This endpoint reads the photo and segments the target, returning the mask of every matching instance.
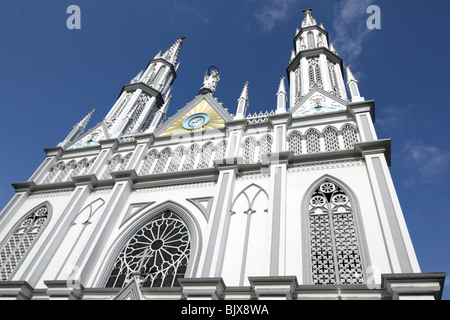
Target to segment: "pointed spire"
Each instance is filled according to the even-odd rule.
[[[236,113],[234,117],[234,119],[244,119],[247,111],[248,105],[248,89],[249,83],[247,80],[244,84],[244,86],[240,96],[238,100],[238,104]]]
[[[311,9],[307,9],[303,10],[304,13],[304,17],[302,23],[302,28],[309,27],[309,26],[313,26],[317,25],[316,21],[312,15],[311,11],[313,10]]]
[[[177,61],[178,57],[182,44],[182,40],[186,38],[185,37],[181,37],[176,40],[176,41],[162,56],[162,58],[174,65]]]
[[[72,130],[71,131],[63,141],[58,144],[59,147],[65,148],[75,141],[75,139],[79,137],[84,131],[92,115],[95,111],[95,109],[92,109],[89,113],[89,114],[84,117],[80,122],[73,126]]]
[[[347,79],[347,83],[348,82],[352,80],[356,81],[356,80],[350,68],[350,65],[345,65]]]
[[[77,127],[80,128],[83,132],[87,124],[95,111],[95,108],[91,110],[88,115],[87,115],[77,124],[73,127]]]
[[[247,80],[244,84],[244,86],[239,99],[238,100],[238,101],[242,99],[248,100],[248,87],[249,83]]]
[[[134,77],[130,83],[132,84],[138,82],[140,79],[143,73],[143,70],[139,70],[141,71]]]
[[[281,76],[278,90],[277,95],[277,108],[276,113],[282,113],[286,112],[286,108],[287,96],[285,85],[285,80],[284,82],[285,77],[283,76]]]
[[[355,78],[351,70],[349,65],[345,65],[346,72],[347,78],[347,86],[351,96],[351,101],[354,102],[358,102],[365,101],[364,97],[361,97],[359,90],[358,83],[358,82]]]
[[[281,93],[287,94],[286,91],[285,84],[285,80],[284,82],[285,77],[283,76],[281,76],[280,79],[279,87],[278,90],[277,95]]]
[[[338,54],[334,46],[334,43],[330,43],[330,51],[337,55],[338,55]]]
[[[295,55],[295,50],[294,49],[292,50],[291,51],[290,63],[293,59],[294,61]]]

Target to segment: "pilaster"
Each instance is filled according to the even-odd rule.
[[[209,223],[205,238],[205,245],[198,270],[201,277],[219,277],[221,274],[225,252],[229,221],[229,214],[236,177],[238,159],[234,158],[234,164],[229,164],[230,160],[225,164],[216,164],[219,170],[219,176],[217,184],[217,189],[215,194],[210,216]]]
[[[80,254],[77,259],[75,264],[79,269],[78,276],[73,279],[87,284],[90,278],[93,274],[95,270],[102,270],[102,267],[97,265],[101,258],[112,230],[119,222],[123,209],[132,190],[132,187],[137,177],[135,170],[126,170],[128,171],[112,172],[111,173],[115,183],[108,201],[105,205],[105,209],[101,213],[101,214],[96,220],[86,242],[82,249]]]

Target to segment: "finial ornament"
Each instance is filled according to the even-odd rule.
[[[309,26],[313,26],[317,25],[316,21],[312,15],[311,11],[313,10],[310,8],[306,8],[308,9],[303,10],[304,14],[304,17],[302,23],[302,28],[309,27]]]

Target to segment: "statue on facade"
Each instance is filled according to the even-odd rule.
[[[220,80],[220,74],[219,76],[218,68],[214,66],[210,66],[205,74],[203,83],[203,87],[200,89],[200,93],[212,93],[214,94],[218,83]]]

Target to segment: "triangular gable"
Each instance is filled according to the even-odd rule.
[[[140,275],[133,275],[132,279],[125,285],[122,289],[113,299],[114,300],[144,300],[140,287]]]
[[[148,208],[150,206],[156,202],[154,201],[150,201],[152,202],[134,203],[130,204],[130,205],[119,227],[120,228],[129,220],[144,209]]]
[[[73,149],[89,147],[99,145],[99,140],[109,139],[109,136],[106,129],[103,124],[104,123],[100,123],[88,131],[80,137],[70,146],[66,149]]]
[[[200,132],[215,129],[220,129],[225,127],[225,122],[232,120],[232,119],[228,112],[210,95],[199,95],[193,100],[180,110],[158,129],[155,135],[158,136],[166,136],[196,132]]]
[[[187,200],[193,204],[202,212],[208,222],[212,203],[213,197],[203,197],[201,198],[197,198],[185,199]]]
[[[331,112],[346,110],[347,106],[347,102],[329,93],[324,90],[319,88],[315,88],[299,101],[295,107],[291,111],[294,118],[298,117],[321,114]]]

